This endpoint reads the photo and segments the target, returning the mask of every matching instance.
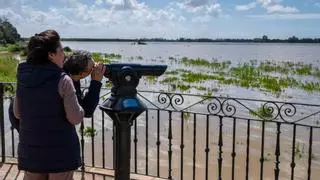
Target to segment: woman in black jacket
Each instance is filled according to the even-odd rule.
[[[76,132],[75,125],[83,121],[84,112],[77,100],[74,86],[72,80],[63,70],[64,54],[59,35],[55,30],[47,30],[31,37],[28,46],[28,54],[26,62],[20,63],[17,70],[17,88],[16,97],[13,106],[14,116],[20,120],[20,124],[18,151],[18,168],[25,171],[25,175],[24,180],[72,180],[74,170],[78,169],[81,164],[79,139]]]

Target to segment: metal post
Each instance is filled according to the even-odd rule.
[[[2,83],[0,83],[0,123],[1,143],[1,147],[2,163],[6,162],[5,161],[5,140],[4,123],[4,84]]]
[[[114,125],[113,138],[113,151],[114,159],[113,164],[114,162],[115,176],[114,174],[115,180],[130,180],[130,169],[131,147],[131,127],[135,118],[143,112],[145,108],[137,98],[135,100],[140,108],[130,110],[126,110],[120,111],[112,109],[106,108],[104,106],[100,106],[100,109],[104,110],[110,117],[113,121]],[[126,99],[118,98],[116,102],[126,102]],[[109,98],[110,101],[115,101],[111,99],[113,98]]]
[[[119,115],[117,120],[115,124],[114,140],[115,156],[116,154],[115,161],[115,179],[118,180],[129,180],[130,178],[130,167],[131,139],[131,125],[129,120],[128,122],[127,116],[121,115]]]

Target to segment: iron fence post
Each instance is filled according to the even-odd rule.
[[[2,163],[4,163],[6,158],[5,157],[5,140],[4,123],[4,84],[2,83],[0,83],[0,107],[1,105],[0,110],[0,122],[1,144],[1,154],[2,158],[1,159]]]

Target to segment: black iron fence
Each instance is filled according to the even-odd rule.
[[[132,130],[131,173],[173,179],[254,179],[299,179],[303,180],[317,179],[320,174],[320,105],[252,99],[207,96],[162,92],[146,91],[139,91],[138,96],[148,105],[148,110],[141,115],[133,122]],[[82,171],[85,166],[107,168],[113,169],[113,122],[108,116],[97,108],[94,117],[87,119],[78,127],[81,143],[83,162]],[[3,83],[0,86],[0,102],[2,106],[0,110],[1,148],[2,162],[6,162],[6,157],[17,157],[16,153],[18,138],[17,133],[10,126],[7,109],[15,84]],[[105,100],[109,93],[109,89],[101,89],[101,103]]]

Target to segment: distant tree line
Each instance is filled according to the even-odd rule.
[[[235,42],[266,43],[320,43],[320,38],[299,38],[295,36],[290,37],[286,39],[270,39],[265,35],[260,38],[248,39],[234,39],[230,38],[220,39],[200,38],[193,39],[189,38],[168,39],[162,38],[145,38],[133,39],[125,38],[127,39],[115,38],[62,38],[63,41],[97,41],[106,42],[110,41],[123,42],[153,42]]]
[[[13,44],[21,40],[20,34],[18,33],[16,28],[5,18],[0,18],[0,44]]]

